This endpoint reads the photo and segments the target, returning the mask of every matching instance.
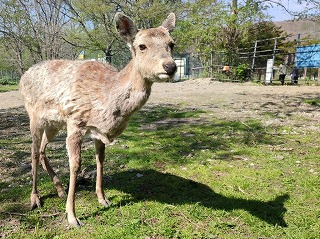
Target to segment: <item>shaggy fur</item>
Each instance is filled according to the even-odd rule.
[[[82,138],[87,135],[94,139],[96,150],[97,172],[96,192],[99,202],[106,207],[110,204],[103,191],[103,165],[105,146],[124,131],[132,114],[143,106],[148,99],[153,82],[168,80],[172,78],[176,70],[176,66],[171,55],[173,41],[170,34],[175,25],[175,14],[170,14],[161,27],[137,31],[131,19],[118,12],[115,17],[116,28],[123,39],[127,42],[131,49],[133,59],[122,71],[118,72],[110,65],[94,61],[80,61],[56,60],[43,62],[33,66],[21,77],[20,88],[30,120],[30,129],[32,137],[32,163],[33,185],[31,196],[31,208],[40,207],[40,201],[37,188],[37,172],[39,161],[51,177],[60,197],[65,195],[61,182],[51,167],[45,153],[46,146],[63,127],[67,130],[67,137],[66,141],[69,158],[70,172],[70,181],[66,207],[68,222],[73,226],[78,226],[82,223],[76,218],[74,201],[76,180],[81,164],[81,148]]]

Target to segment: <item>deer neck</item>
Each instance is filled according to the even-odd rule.
[[[152,82],[147,80],[143,78],[134,65],[134,60],[131,60],[125,68],[118,73],[118,78],[120,83],[121,82],[123,84],[129,84],[132,86],[132,90],[139,92],[148,92],[150,95],[151,85],[152,87]]]
[[[119,108],[122,112],[122,114],[131,115],[135,111],[141,108],[145,104],[148,99],[150,95],[151,91],[152,82],[148,81],[142,77],[138,70],[134,66],[134,62],[132,59],[127,66],[117,74],[117,83],[114,89],[117,93],[115,94],[116,98],[115,100],[116,108]]]
[[[147,80],[143,78],[134,65],[134,60],[131,60],[125,68],[118,73],[118,82],[123,86],[125,85],[129,87],[129,90],[133,93],[137,93],[141,94],[145,93],[147,97],[149,97],[151,90],[152,82]],[[127,91],[128,89],[125,88]]]
[[[114,138],[122,133],[126,126],[132,114],[143,106],[147,101],[151,92],[152,82],[149,82],[143,78],[135,68],[133,62],[130,62],[124,69],[115,75],[109,80],[104,81],[104,84],[111,84],[104,87],[100,87],[100,91],[107,86],[108,91],[104,91],[102,99],[97,96],[101,94],[92,95],[93,99],[92,101],[95,106],[91,108],[88,120],[87,125],[91,130],[92,137],[102,140],[105,143],[111,142]],[[98,116],[93,118],[92,115]]]

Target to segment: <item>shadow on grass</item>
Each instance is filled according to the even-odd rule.
[[[121,205],[134,201],[148,200],[153,201],[157,201],[163,203],[180,205],[187,204],[193,204],[198,203],[203,206],[217,210],[221,210],[230,211],[238,209],[242,209],[270,224],[286,227],[287,225],[283,217],[286,210],[284,206],[285,201],[289,199],[289,195],[285,194],[285,195],[278,196],[273,200],[265,202],[257,200],[246,199],[224,196],[215,192],[209,187],[206,185],[195,181],[170,174],[162,173],[151,169],[139,171],[139,173],[143,174],[143,177],[137,178],[135,173],[126,171],[112,175],[113,180],[107,184],[107,188],[112,188],[130,194],[134,199],[125,202],[121,202]]]
[[[139,151],[133,151],[119,147],[118,151],[123,155],[129,155],[120,161],[125,164],[127,160],[140,160],[148,169],[160,158],[165,158],[167,164],[178,162],[187,164],[189,153],[206,149],[214,152],[224,148],[225,159],[232,159],[232,155],[238,153],[231,150],[234,144],[252,145],[259,144],[274,144],[276,140],[272,136],[265,134],[265,130],[259,122],[249,122],[224,121],[210,118],[200,117],[202,110],[190,109],[176,109],[169,106],[148,107],[135,115],[122,139],[133,142],[139,147]],[[204,206],[212,209],[230,211],[238,209],[242,209],[270,224],[275,225],[286,226],[283,216],[286,211],[283,203],[290,197],[286,195],[278,196],[274,200],[265,202],[263,201],[229,197],[216,193],[208,186],[194,181],[170,174],[165,174],[151,169],[138,172],[143,174],[143,178],[137,178],[135,174],[126,171],[112,174],[112,179],[106,188],[111,188],[131,194],[133,198],[130,202],[134,201],[149,200],[172,204],[190,204],[199,203]],[[17,128],[20,124],[10,123],[3,125],[0,130]],[[21,113],[22,122],[27,121],[25,114]],[[162,147],[149,148],[156,142]],[[8,114],[7,118],[13,121],[14,115]],[[13,159],[17,160],[22,156],[14,154]],[[90,190],[95,187],[85,187],[84,190]],[[41,199],[45,200],[53,195],[48,195]],[[145,135],[141,136],[142,131]],[[67,176],[65,172],[63,177]],[[114,167],[112,170],[117,171]]]

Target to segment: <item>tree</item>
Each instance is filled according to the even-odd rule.
[[[123,59],[130,56],[128,49],[119,38],[114,28],[113,17],[117,11],[121,11],[130,16],[131,16],[138,26],[142,28],[147,28],[157,26],[167,16],[169,12],[175,9],[175,5],[178,1],[169,0],[163,1],[135,0],[128,1],[120,0],[113,1],[93,0],[76,0],[70,1],[66,1],[66,2],[70,11],[69,16],[76,25],[76,28],[68,32],[68,36],[66,40],[76,46],[81,50],[97,54],[101,52],[106,61],[111,61],[118,66],[117,59]]]
[[[91,0],[83,1],[76,1],[66,1],[67,6],[69,11],[68,16],[73,22],[75,24],[73,29],[71,29],[67,32],[66,41],[75,46],[80,51],[84,50],[88,52],[100,52],[104,54],[104,57],[108,62],[112,56],[112,47],[114,46],[116,39],[116,33],[114,29],[113,22],[112,24],[114,15],[117,10],[116,4],[111,1],[89,1]]]
[[[263,21],[252,25],[249,30],[250,34],[247,41],[241,43],[240,47],[244,52],[248,52],[250,57],[252,57],[253,52],[256,51],[255,66],[258,67],[264,67],[266,63],[267,59],[272,58],[274,53],[277,53],[277,56],[280,56],[280,58],[274,60],[279,60],[281,64],[282,58],[281,60],[282,53],[285,53],[285,49],[287,48],[289,43],[285,41],[286,39],[286,34],[281,28],[276,26],[273,22],[267,21]],[[276,47],[276,49],[273,48]]]
[[[240,4],[237,0],[232,0],[232,4],[226,8],[223,13],[224,19],[224,25],[221,26],[221,31],[219,31],[217,36],[218,42],[217,49],[224,49],[228,54],[237,53],[243,44],[251,41],[252,36],[251,32],[252,26],[260,22],[264,19],[263,8],[256,3],[255,1],[251,0],[246,0]]]
[[[36,63],[43,60],[59,58],[73,58],[72,47],[63,40],[64,30],[70,24],[70,20],[66,16],[63,0],[56,1],[52,0],[37,0],[33,1],[29,0],[9,0],[0,2],[0,34],[6,47],[14,65],[16,66],[18,72],[21,74],[32,64]]]
[[[220,27],[223,23],[223,4],[219,3],[219,1],[205,0],[195,1],[197,2],[190,1],[186,1],[181,12],[182,18],[177,22],[178,27],[173,33],[178,42],[177,46],[179,52],[189,51],[201,53],[206,53],[216,48],[216,39],[217,33],[220,29]]]
[[[233,0],[231,6],[228,2],[222,1],[202,0],[194,3],[189,1],[189,11],[186,11],[186,15],[182,22],[178,23],[180,27],[178,30],[177,36],[182,45],[181,50],[188,50],[188,46],[192,46],[196,52],[209,52],[213,50],[217,50],[229,52],[237,52],[239,47],[242,42],[247,41],[248,32],[251,26],[257,22],[261,21],[264,17],[262,10],[254,1],[248,0],[240,4],[237,0]]]
[[[320,4],[319,0],[267,0],[256,0],[257,3],[264,6],[265,8],[278,7],[282,8],[285,11],[291,15],[295,18],[307,18],[311,19],[312,17],[315,21],[319,21],[320,11]],[[287,7],[291,4],[297,4],[301,6],[302,7],[298,10],[300,11],[292,11]]]

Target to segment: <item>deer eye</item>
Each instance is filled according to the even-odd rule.
[[[169,42],[169,47],[171,50],[171,52],[174,48],[175,45],[172,41],[170,44]]]
[[[142,44],[141,44],[138,46],[141,51],[146,50],[147,49],[146,45]]]

